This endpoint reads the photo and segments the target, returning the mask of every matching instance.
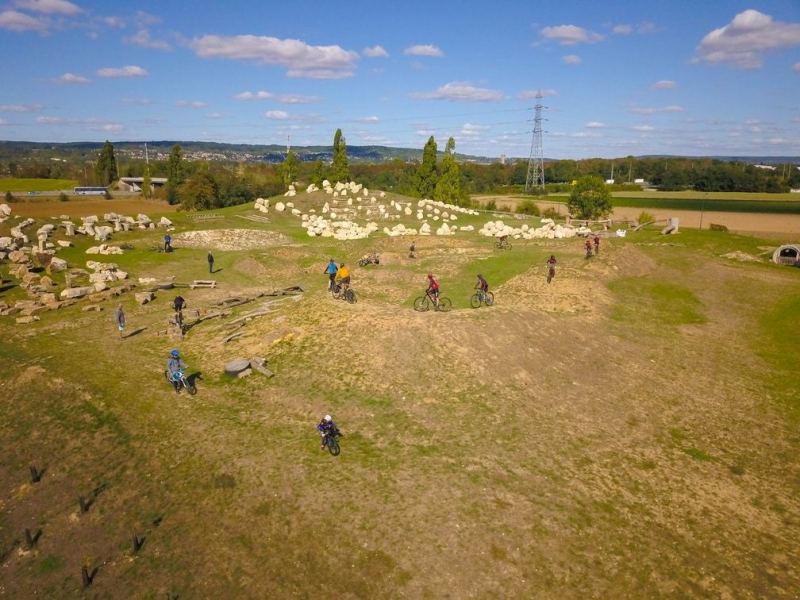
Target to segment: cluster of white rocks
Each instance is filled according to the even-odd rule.
[[[264,213],[268,213],[270,206],[270,200],[259,197],[255,201],[254,209],[258,211]]]
[[[541,219],[541,226],[535,228],[525,224],[519,227],[513,227],[504,223],[502,220],[490,221],[483,225],[478,231],[478,234],[489,237],[497,237],[508,236],[517,239],[558,239],[569,238],[579,235],[586,235],[583,230],[591,231],[584,227],[576,228],[555,223],[552,219]]]
[[[296,189],[294,185],[295,184],[290,184],[288,188],[288,191],[284,193],[285,198],[286,197],[292,197],[296,196]]]

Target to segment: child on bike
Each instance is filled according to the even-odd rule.
[[[489,289],[489,285],[485,278],[481,274],[477,274],[478,281],[474,289],[480,290],[484,300]]]
[[[317,429],[321,438],[321,449],[324,450],[325,446],[326,436],[333,435],[333,436],[340,435],[338,428],[330,415],[325,415],[317,425]]]
[[[439,284],[431,273],[427,274],[428,283],[428,287],[426,293],[433,301],[435,306],[438,308],[439,302],[440,287]]]
[[[180,390],[181,380],[181,376],[187,367],[187,365],[181,360],[179,352],[177,349],[173,349],[170,354],[170,357],[167,361],[167,372],[177,394]]]
[[[332,289],[334,285],[338,268],[333,258],[331,258],[323,273],[329,275],[329,285],[328,290]]]
[[[344,297],[346,293],[351,281],[349,270],[344,263],[341,263],[335,277],[337,283],[342,286],[341,293]]]

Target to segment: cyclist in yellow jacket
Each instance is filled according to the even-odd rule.
[[[344,298],[350,283],[351,279],[349,269],[344,263],[341,263],[338,270],[336,274],[336,280],[342,287],[341,294]]]

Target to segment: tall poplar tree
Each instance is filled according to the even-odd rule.
[[[433,196],[437,181],[437,167],[436,163],[437,157],[437,145],[432,135],[424,146],[422,162],[419,167],[415,176],[415,188],[420,197],[431,199]]]
[[[461,199],[460,174],[460,169],[455,157],[455,142],[454,138],[450,137],[447,143],[445,154],[440,167],[440,177],[436,184],[433,197],[437,200],[449,203],[456,203]]]
[[[95,166],[95,170],[97,178],[101,185],[108,186],[114,181],[118,179],[117,166],[113,146],[107,139],[102,148]]]
[[[333,158],[331,172],[331,180],[336,181],[346,182],[350,179],[347,155],[346,150],[346,141],[342,134],[341,129],[337,129],[335,133],[333,144]]]

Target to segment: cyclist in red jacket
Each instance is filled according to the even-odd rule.
[[[429,286],[425,293],[430,296],[434,303],[437,308],[439,304],[439,298],[440,288],[439,284],[431,273],[427,275]]]

